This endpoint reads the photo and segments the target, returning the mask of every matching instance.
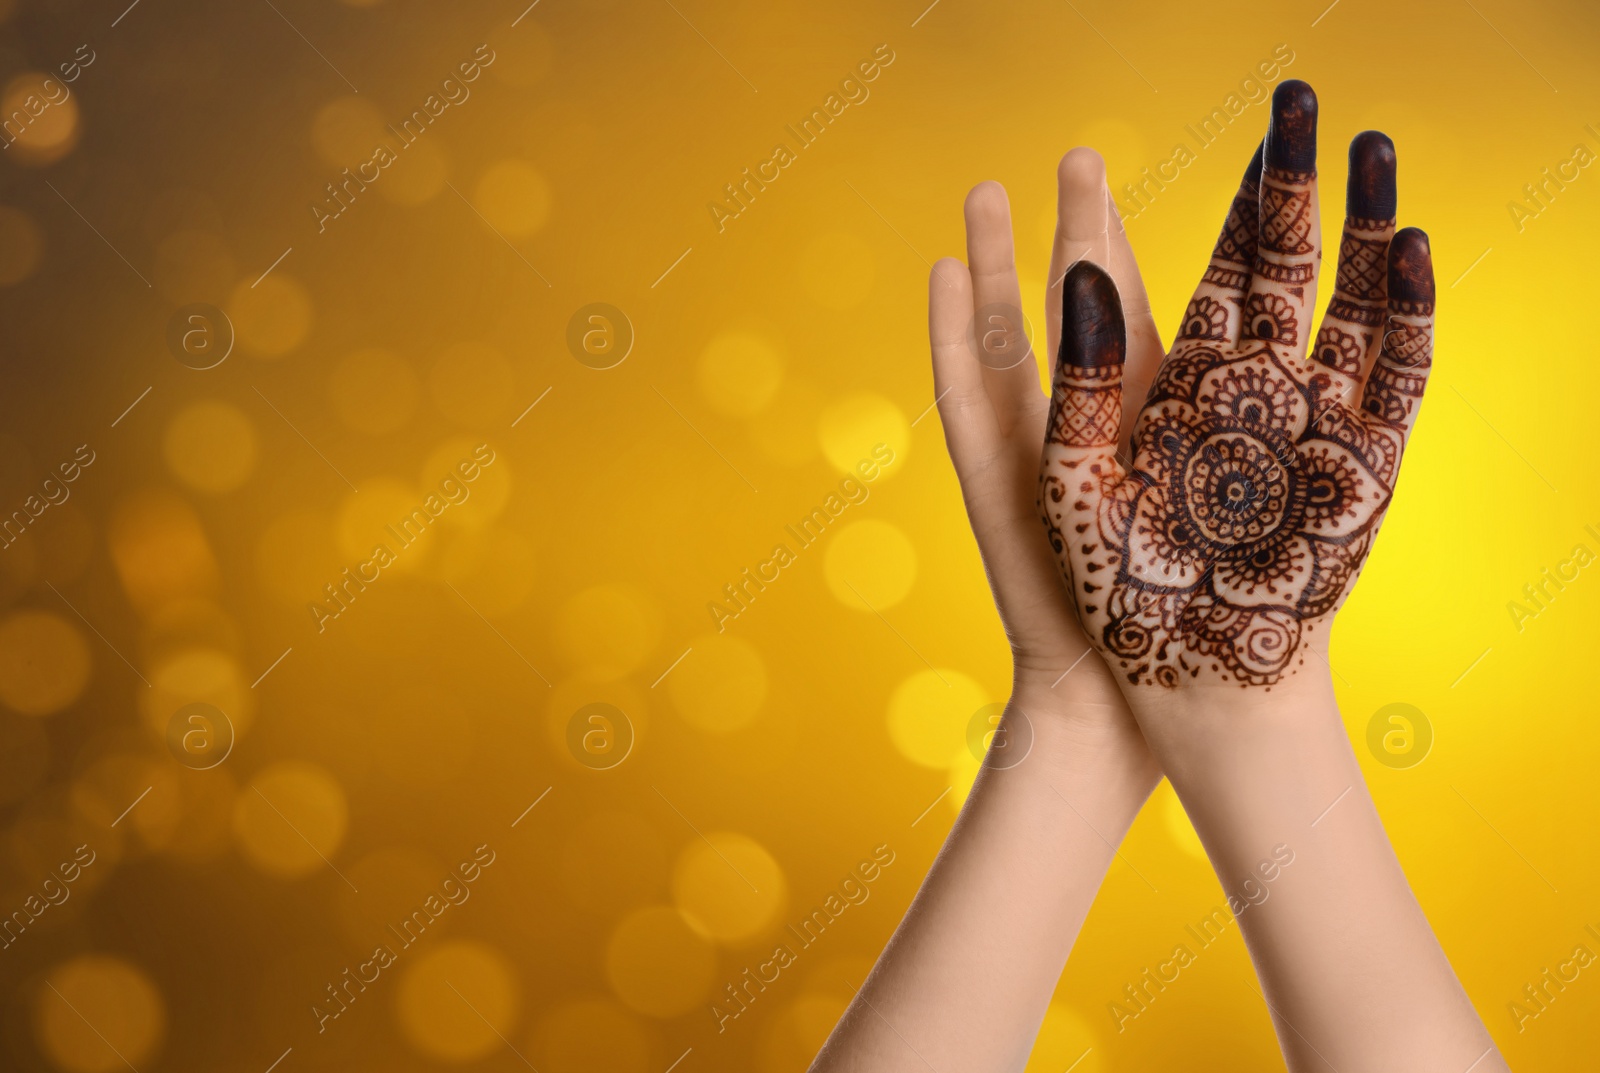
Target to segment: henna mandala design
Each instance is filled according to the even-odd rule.
[[[1221,340],[1227,338],[1227,327],[1228,311],[1222,303],[1208,296],[1198,296],[1189,304],[1178,338]]]
[[[1252,340],[1231,354],[1207,345],[1175,350],[1158,377],[1136,427],[1132,471],[1120,483],[1092,460],[1064,461],[1062,474],[1047,472],[1043,508],[1059,551],[1071,538],[1060,533],[1070,507],[1088,508],[1082,497],[1101,496],[1076,537],[1097,553],[1082,561],[1082,588],[1097,594],[1091,614],[1103,615],[1098,637],[1131,681],[1174,685],[1205,670],[1243,685],[1272,685],[1286,672],[1299,649],[1303,621],[1326,613],[1343,596],[1391,492],[1374,467],[1387,468],[1387,456],[1348,408],[1319,398],[1265,344]],[[1102,448],[1115,442],[1115,419],[1098,411],[1109,379],[1103,367],[1067,368],[1057,383],[1082,383],[1087,404],[1058,402],[1051,425],[1051,444],[1089,446],[1079,433],[1079,415],[1092,411],[1098,423],[1090,433]]]
[[[1365,350],[1360,340],[1350,333],[1325,323],[1319,333],[1313,356],[1317,362],[1333,370],[1352,377],[1359,375]]]
[[[1252,338],[1293,346],[1298,342],[1298,327],[1294,309],[1284,298],[1272,293],[1257,293],[1250,296],[1245,307],[1245,320]]]

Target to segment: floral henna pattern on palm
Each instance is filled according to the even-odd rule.
[[[1123,327],[1115,287],[1103,270],[1083,261],[1064,280],[1065,317],[1040,488],[1040,511],[1086,630],[1111,664],[1132,685],[1178,686],[1191,679],[1269,688],[1303,664],[1305,635],[1333,614],[1356,579],[1391,497],[1400,457],[1431,363],[1433,287],[1427,237],[1411,228],[1393,237],[1393,151],[1383,136],[1357,138],[1349,215],[1330,323],[1344,301],[1377,302],[1388,318],[1378,355],[1367,360],[1378,334],[1359,335],[1360,322],[1325,325],[1318,342],[1340,354],[1335,376],[1320,352],[1308,361],[1301,329],[1315,279],[1315,204],[1307,126],[1314,132],[1315,99],[1291,86],[1290,110],[1277,99],[1260,195],[1261,228],[1248,283],[1223,294],[1215,269],[1248,246],[1226,227],[1207,273],[1133,429],[1131,466],[1118,461]],[[1381,233],[1383,274],[1373,283],[1368,242]],[[1366,197],[1366,188],[1382,186],[1388,173],[1388,204]],[[1370,365],[1360,398],[1349,390]],[[1350,341],[1330,343],[1330,328]]]

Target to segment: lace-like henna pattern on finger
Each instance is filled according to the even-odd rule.
[[[1259,203],[1259,222],[1260,238],[1252,264],[1252,272],[1257,278],[1285,284],[1294,292],[1314,279],[1317,265],[1315,259],[1306,257],[1315,249],[1312,232],[1314,217],[1311,187],[1316,178],[1315,171],[1290,171],[1269,166],[1264,174]]]
[[[1116,444],[1120,423],[1122,367],[1118,365],[1084,368],[1063,367],[1057,371],[1057,381],[1072,389],[1052,410],[1046,442],[1083,447],[1098,447]]]
[[[1380,238],[1368,238],[1351,232],[1361,231],[1382,234],[1385,228],[1392,228],[1394,220],[1385,221],[1347,218],[1341,248],[1336,283],[1338,292],[1351,298],[1382,303],[1385,296],[1386,258],[1388,243],[1387,234]]]
[[[1420,401],[1431,366],[1432,330],[1428,324],[1393,321],[1385,336],[1381,352],[1368,379],[1364,409],[1375,418],[1391,425],[1402,426],[1409,421]],[[1432,314],[1432,303],[1398,303],[1399,310],[1413,316],[1426,317]]]

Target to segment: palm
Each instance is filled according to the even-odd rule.
[[[1314,146],[1315,102],[1307,86],[1287,83],[1279,90],[1264,172],[1258,155],[1235,200],[1206,273],[1135,423],[1129,467],[1116,458],[1122,391],[1121,332],[1112,283],[1087,265],[1068,279],[1069,313],[1078,332],[1063,345],[1040,488],[1040,510],[1088,634],[1129,684],[1174,686],[1193,680],[1270,687],[1303,664],[1309,647],[1325,645],[1325,625],[1351,588],[1386,509],[1431,358],[1432,283],[1425,235],[1394,231],[1393,154],[1386,138],[1368,133],[1353,145],[1351,197],[1335,294],[1310,357],[1307,336],[1319,262]]]

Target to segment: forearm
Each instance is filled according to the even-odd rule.
[[[1484,1073],[1505,1068],[1483,1026],[1460,986],[1400,868],[1351,749],[1329,688],[1249,696],[1238,690],[1211,690],[1158,720],[1145,720],[1146,735],[1203,840],[1241,926],[1291,1071],[1337,1069],[1343,1073],[1395,1069]]]
[[[908,912],[861,990],[812,1067],[813,1073],[855,1071],[923,1073],[929,1067],[973,1073],[1021,1069],[1074,941],[1123,836],[1160,776],[1134,729],[1093,728],[1061,711],[1058,699],[1035,704],[1014,696],[1005,716],[1013,749],[1019,740],[1017,710],[1026,711],[1035,738],[1026,759],[1009,769],[985,764],[956,823]]]

